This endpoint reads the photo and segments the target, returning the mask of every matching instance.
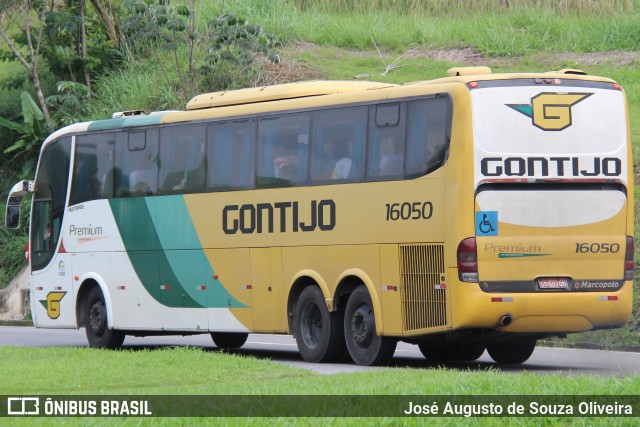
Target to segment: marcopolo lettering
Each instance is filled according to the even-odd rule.
[[[549,176],[556,177],[578,177],[611,176],[620,176],[622,172],[622,162],[619,158],[607,157],[595,157],[591,159],[579,157],[487,157],[481,160],[481,172],[483,176],[526,176],[530,177],[537,176],[545,177]]]
[[[317,201],[313,200],[307,205],[295,201],[291,202],[263,203],[256,204],[228,205],[223,208],[222,227],[225,234],[235,234],[239,232],[243,234],[261,233],[288,232],[310,232],[315,230],[328,231],[333,230],[336,224],[336,206],[334,201],[330,199]]]

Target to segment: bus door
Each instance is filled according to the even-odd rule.
[[[71,254],[66,252],[61,236],[65,222],[65,205],[67,193],[71,139],[64,138],[47,145],[42,152],[35,184],[35,189],[32,205],[30,237],[31,297],[34,323],[38,327],[76,327],[75,301],[72,284]]]

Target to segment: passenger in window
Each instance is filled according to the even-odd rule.
[[[280,143],[275,147],[273,160],[274,168],[274,177],[289,180],[296,180],[297,174],[298,159],[296,147],[290,144]]]
[[[401,175],[403,171],[403,165],[404,161],[402,151],[402,144],[395,141],[393,135],[380,140],[380,159],[379,176],[394,176]]]
[[[112,196],[110,195],[114,192],[116,197],[128,196],[129,186],[129,180],[127,176],[123,174],[122,170],[118,167],[114,167],[105,174],[103,188],[103,197],[108,198]]]
[[[84,154],[77,156],[76,175],[81,179],[77,179],[78,187],[74,191],[78,202],[94,200],[101,197],[102,189],[102,183],[97,179],[98,167],[98,160],[96,154]]]
[[[333,151],[335,158],[339,159],[336,163],[331,178],[334,179],[345,179],[349,178],[353,162],[351,157],[352,145],[352,141],[348,141],[345,143],[335,143],[333,146]]]
[[[312,179],[320,181],[331,179],[335,169],[336,160],[334,154],[334,143],[327,139],[318,139],[322,141],[316,143],[321,143],[321,147],[314,152],[312,160]]]
[[[115,182],[114,188],[114,192],[116,197],[129,197],[130,193],[129,177],[125,174],[123,172],[120,168],[116,167],[113,170],[113,174]]]

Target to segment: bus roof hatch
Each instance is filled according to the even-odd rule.
[[[491,68],[484,66],[479,66],[477,67],[456,67],[452,68],[447,71],[447,75],[450,77],[464,76],[475,75],[479,75],[492,74]]]

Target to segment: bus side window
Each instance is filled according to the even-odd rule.
[[[255,118],[245,120],[218,122],[211,123],[208,128],[207,147],[208,168],[207,175],[207,189],[217,191],[222,191],[253,188],[254,179],[254,163],[256,122]]]
[[[199,192],[204,190],[206,163],[205,151],[206,147],[206,133],[204,124],[188,124],[163,127],[160,131],[160,141],[158,183],[159,183],[158,194],[178,194]]]
[[[373,180],[399,179],[403,177],[404,164],[406,103],[397,104],[381,104],[370,108],[368,164],[368,179]]]
[[[69,204],[73,205],[84,202],[98,199],[111,198],[113,194],[113,177],[115,133],[81,135],[76,137],[75,154],[71,192]]]
[[[366,135],[367,107],[355,107],[326,110],[314,113],[312,147],[310,174],[311,182],[334,182],[347,180],[352,181],[361,180],[364,174],[364,166]]]
[[[310,119],[308,113],[298,113],[275,117],[265,117],[260,119],[258,135],[258,162],[257,185],[264,187],[282,187],[305,184],[307,176],[307,169]]]
[[[446,159],[448,149],[449,137],[451,126],[451,100],[447,97],[429,99],[410,102],[408,114],[409,119],[407,145],[406,176],[411,177],[421,176],[440,167]]]
[[[133,130],[119,134],[116,140],[116,149],[114,173],[114,192],[116,197],[143,196],[155,195],[157,189],[158,175],[158,150],[159,130],[157,129]]]

